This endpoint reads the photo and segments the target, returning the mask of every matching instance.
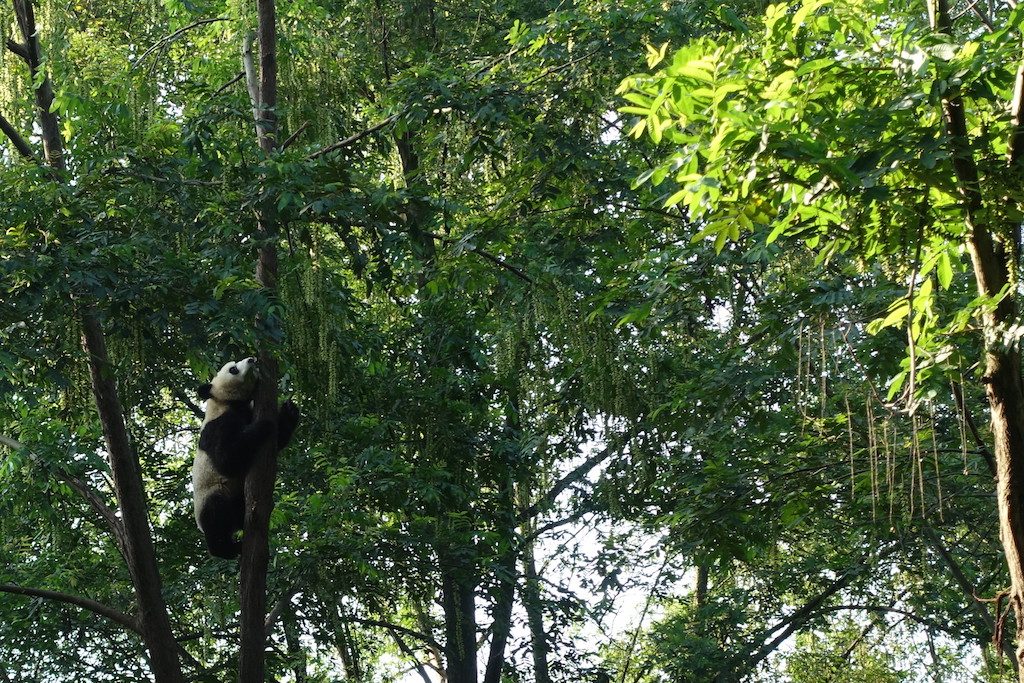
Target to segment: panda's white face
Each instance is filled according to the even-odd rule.
[[[250,357],[242,360],[229,362],[224,365],[212,380],[210,392],[214,399],[222,401],[247,400],[251,398],[256,386],[259,376],[256,357]]]

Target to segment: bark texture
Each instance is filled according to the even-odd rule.
[[[1015,342],[1008,344],[1003,341],[1003,331],[1016,320],[1017,308],[1013,263],[1016,258],[1014,241],[1007,242],[984,215],[984,199],[977,165],[970,144],[964,101],[957,95],[942,100],[945,127],[968,228],[968,247],[979,294],[994,297],[1002,295],[1006,286],[1011,287],[997,306],[983,313],[983,328],[985,336],[984,382],[988,399],[997,478],[997,499],[1001,539],[1011,580],[1010,601],[1015,613],[1017,639],[1015,652],[1019,681],[1024,681],[1024,614],[1024,388],[1022,384],[1019,345]],[[1024,137],[1020,129],[1023,89],[1018,82],[1010,108],[1014,128],[1009,141],[1008,160],[1012,171],[1018,171]],[[953,25],[947,0],[930,0],[929,9],[934,31],[953,36]]]
[[[266,612],[267,571],[269,564],[269,523],[274,504],[273,494],[277,471],[276,429],[278,410],[277,386],[279,377],[279,367],[275,355],[265,347],[258,352],[261,371],[261,381],[255,400],[255,419],[269,419],[275,426],[274,433],[267,439],[246,478],[245,487],[246,512],[240,566],[241,640],[239,654],[239,680],[243,683],[261,682],[265,680]],[[276,34],[276,10],[274,0],[257,0],[259,58],[259,93],[257,117],[257,134],[260,147],[266,154],[275,151],[277,90]],[[276,290],[278,264],[276,248],[271,238],[276,234],[277,226],[269,207],[263,207],[259,213],[257,230],[265,245],[259,249],[256,277],[263,288],[271,293]]]
[[[88,360],[92,390],[103,431],[123,532],[117,539],[125,558],[134,588],[138,610],[137,622],[150,659],[150,666],[157,683],[178,683],[183,681],[179,658],[179,648],[173,634],[165,601],[149,524],[147,500],[142,480],[140,464],[129,438],[99,316],[88,301],[77,302],[82,330],[82,343]],[[68,168],[57,115],[51,110],[54,98],[52,83],[44,69],[33,5],[30,0],[14,0],[15,17],[23,42],[13,49],[28,65],[34,82],[39,83],[34,94],[46,165],[63,176]]]

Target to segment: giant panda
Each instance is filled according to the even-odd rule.
[[[274,431],[272,421],[265,419],[254,421],[252,402],[259,379],[257,358],[251,357],[238,361],[226,363],[209,383],[199,387],[199,397],[207,402],[192,470],[195,516],[199,529],[203,532],[210,555],[231,560],[239,555],[241,543],[235,539],[235,533],[244,527],[244,479],[260,448]],[[290,440],[300,416],[297,407],[289,400],[281,406],[278,418],[277,449],[283,449]]]

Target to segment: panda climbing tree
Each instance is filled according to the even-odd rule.
[[[259,451],[274,434],[274,424],[266,418],[254,419],[253,401],[260,377],[257,358],[250,358],[226,363],[209,383],[199,387],[199,398],[206,400],[205,413],[192,470],[195,515],[198,526],[203,533],[210,555],[233,560],[239,555],[241,544],[236,535],[244,526],[245,505],[244,480]],[[289,442],[299,419],[299,410],[290,399],[282,405],[279,412],[276,439],[276,450],[282,450]]]

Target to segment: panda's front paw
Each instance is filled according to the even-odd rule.
[[[293,401],[289,400],[280,406],[278,418],[278,448],[279,450],[287,446],[298,423],[301,415],[299,410]]]
[[[279,428],[288,427],[294,428],[299,421],[301,414],[297,406],[293,401],[289,399],[279,407]]]

